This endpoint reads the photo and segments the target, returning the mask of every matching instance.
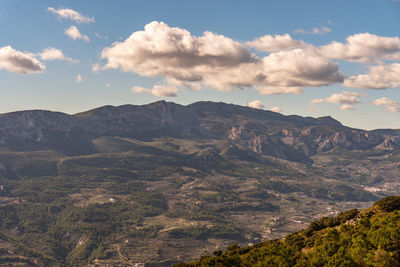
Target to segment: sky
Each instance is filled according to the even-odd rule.
[[[144,104],[164,100],[186,105],[198,101],[219,101],[279,112],[286,115],[293,114],[312,117],[331,116],[350,127],[366,129],[387,128],[400,128],[400,0],[327,1],[323,0],[217,1],[164,1],[108,1],[104,0],[80,1],[56,1],[0,0],[0,113],[31,109],[53,110],[72,114],[105,105]]]

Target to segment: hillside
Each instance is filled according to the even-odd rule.
[[[354,209],[341,213],[336,217],[326,217],[312,222],[308,228],[288,235],[282,240],[276,239],[241,248],[237,245],[230,245],[226,251],[216,250],[209,256],[203,256],[200,260],[189,263],[176,264],[175,267],[204,266],[400,266],[400,197],[392,196],[378,201],[370,208],[359,211]]]
[[[75,115],[36,110],[0,114],[0,264],[17,263],[29,265],[85,265],[89,264],[123,266],[139,263],[151,263],[163,266],[182,261],[190,261],[234,243],[245,245],[276,238],[304,228],[316,218],[331,216],[352,208],[364,209],[382,197],[400,194],[398,171],[400,167],[400,137],[397,130],[388,129],[368,131],[346,127],[331,117],[316,118],[284,115],[274,112],[222,103],[198,102],[186,106],[162,101],[144,105],[105,106]]]

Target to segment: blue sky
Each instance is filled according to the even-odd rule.
[[[71,114],[104,105],[144,104],[163,99],[183,104],[204,100],[219,101],[275,110],[282,113],[316,117],[330,115],[349,126],[366,129],[383,128],[400,128],[400,38],[400,3],[390,0],[339,1],[117,1],[35,1],[1,0],[0,5],[0,113],[28,109],[49,109]],[[79,14],[82,21],[70,14]]]

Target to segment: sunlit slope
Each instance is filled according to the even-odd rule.
[[[204,256],[198,261],[187,263],[181,263],[174,266],[180,267],[187,266],[400,266],[400,197],[391,196],[383,199],[375,203],[371,208],[359,211],[355,209],[342,213],[335,217],[325,217],[313,222],[307,229],[287,235],[284,239],[269,241],[242,248],[237,245],[231,245],[224,251],[218,250],[209,256]]]

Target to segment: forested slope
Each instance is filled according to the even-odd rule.
[[[193,266],[400,266],[400,197],[390,196],[375,203],[371,208],[360,211],[354,209],[340,214],[336,217],[325,217],[319,220],[312,222],[308,228],[288,235],[283,239],[278,239],[260,243],[252,246],[240,248],[237,244],[229,246],[225,252],[215,251],[211,256],[204,256],[199,260],[194,262],[177,264],[176,267]]]

